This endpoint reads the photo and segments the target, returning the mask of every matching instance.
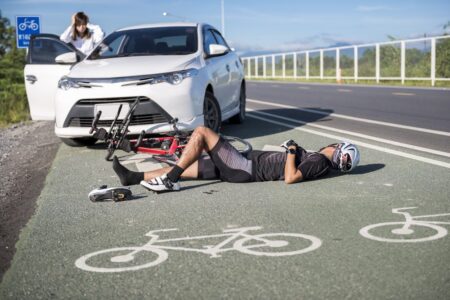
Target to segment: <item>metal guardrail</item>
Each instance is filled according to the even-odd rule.
[[[360,80],[373,80],[378,83],[383,80],[400,80],[403,85],[406,80],[430,81],[433,87],[437,81],[450,81],[450,35],[434,37],[348,46],[300,51],[247,57],[242,57],[246,71],[247,78],[275,78],[312,79],[334,79],[339,83],[344,79],[357,81]]]

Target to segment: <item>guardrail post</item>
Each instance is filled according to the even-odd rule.
[[[320,79],[323,80],[323,51],[321,48],[320,53]]]
[[[285,72],[285,54],[282,54],[282,77],[284,78],[286,77]]]
[[[433,38],[431,40],[431,75],[430,73],[431,79],[431,85],[434,86],[435,86],[436,77],[436,40],[437,39]]]
[[[335,71],[336,77],[336,81],[339,83],[341,83],[340,65],[340,49],[338,48],[336,48],[336,73]]]
[[[293,53],[293,69],[294,79],[297,79],[297,53]]]
[[[403,40],[401,43],[401,82],[403,86],[405,83],[405,43]]]
[[[275,78],[275,57],[276,56],[272,55],[272,77]]]
[[[263,56],[263,77],[266,78],[266,56]]]
[[[380,45],[378,44],[376,44],[376,82],[379,83],[380,79]]]
[[[248,57],[247,62],[248,70],[247,68],[248,76],[250,79],[251,77],[251,58],[249,58]]]
[[[357,82],[358,82],[358,58],[359,60],[358,55],[358,47],[356,46],[354,46],[354,81]]]
[[[309,53],[308,50],[305,54],[305,59],[306,59],[305,63],[307,64],[305,64],[306,70],[306,79],[309,80]]]
[[[258,57],[255,57],[255,77],[258,77]]]

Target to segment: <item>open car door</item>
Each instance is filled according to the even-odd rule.
[[[62,76],[68,74],[73,64],[62,64],[56,63],[55,58],[62,54],[70,52],[75,52],[77,57],[77,62],[84,58],[85,55],[78,51],[71,45],[65,43],[59,39],[59,36],[51,34],[41,34],[32,36],[28,50],[24,72],[26,91],[32,120],[55,120],[55,114],[54,101],[58,82]]]

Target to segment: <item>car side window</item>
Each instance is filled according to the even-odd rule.
[[[57,64],[54,59],[59,55],[70,52],[74,52],[74,49],[71,48],[64,43],[58,40],[46,38],[36,38],[30,42],[29,53],[29,58],[28,64]]]
[[[214,30],[213,33],[216,39],[218,44],[222,45],[228,48],[230,48],[223,37],[222,36],[218,31]]]
[[[211,30],[205,30],[204,33],[204,49],[205,53],[209,55],[210,54],[209,47],[212,44],[217,44],[217,42],[214,35]]]

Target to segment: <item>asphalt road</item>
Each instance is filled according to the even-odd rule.
[[[214,299],[219,298],[250,299],[447,299],[450,288],[450,239],[447,233],[450,226],[449,182],[450,178],[449,135],[449,91],[413,90],[418,96],[393,96],[392,92],[411,93],[402,89],[385,89],[308,85],[291,85],[250,82],[248,86],[248,120],[242,125],[224,125],[224,133],[248,139],[257,150],[293,138],[306,148],[314,150],[343,138],[355,141],[362,151],[361,166],[349,175],[332,174],[323,179],[290,185],[279,182],[239,184],[199,181],[184,181],[181,192],[152,195],[139,186],[131,187],[136,199],[119,203],[92,203],[87,200],[88,191],[102,184],[119,185],[110,164],[103,160],[104,150],[97,148],[87,149],[60,147],[38,202],[38,209],[21,235],[12,265],[0,285],[0,299],[99,298],[126,299]],[[142,155],[132,156],[122,153],[121,158],[130,168],[139,169],[150,160]],[[415,110],[416,105],[424,104],[425,98],[430,100],[423,110]],[[305,112],[297,108],[307,108],[329,113]],[[387,122],[392,125],[363,121],[359,119]],[[417,129],[395,127],[391,124],[410,126]],[[366,99],[381,99],[378,105]],[[432,142],[422,142],[422,136]],[[350,89],[351,93],[337,90]],[[416,128],[433,130],[428,132]]]

